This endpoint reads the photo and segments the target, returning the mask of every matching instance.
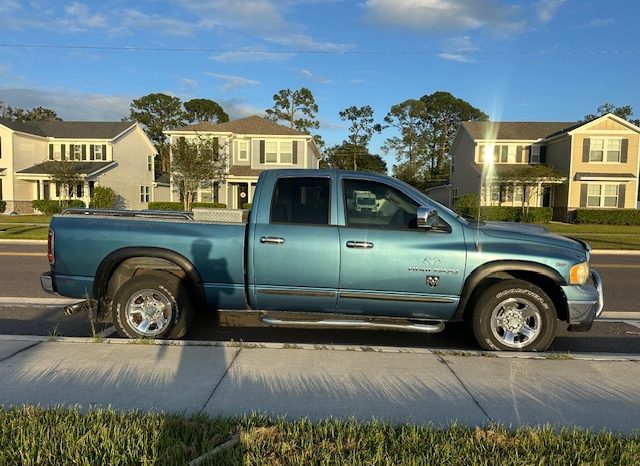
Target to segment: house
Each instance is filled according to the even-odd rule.
[[[87,122],[39,121],[17,122],[0,118],[0,199],[7,201],[7,212],[33,213],[32,201],[38,199],[82,199],[88,206],[94,185],[109,187],[115,191],[119,208],[140,209],[146,208],[149,201],[153,200],[154,174],[154,158],[157,151],[139,124],[130,122]],[[61,192],[61,186],[52,180],[52,175],[60,165],[59,161],[67,161],[74,172],[78,174],[81,181],[68,189],[68,193]]]
[[[500,122],[478,121],[462,123],[454,139],[451,152],[451,182],[450,203],[463,194],[470,193],[478,194],[483,205],[520,206],[524,203],[534,207],[553,207],[554,219],[567,221],[574,210],[580,208],[635,208],[638,189],[640,128],[627,121],[612,114],[607,114],[588,122]],[[527,182],[527,187],[509,178],[516,170],[526,174],[529,169],[534,177]],[[556,171],[554,176],[534,175],[542,172],[533,168],[545,165]]]
[[[303,133],[258,116],[252,116],[245,118],[218,124],[202,123],[166,131],[172,145],[176,144],[181,138],[216,138],[218,150],[227,157],[227,173],[224,181],[211,183],[200,188],[196,198],[196,202],[217,202],[226,204],[228,208],[242,208],[246,203],[251,203],[258,177],[263,170],[274,168],[318,168],[321,155],[311,135]],[[171,201],[180,201],[180,193],[172,182]]]

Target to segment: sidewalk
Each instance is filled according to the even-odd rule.
[[[556,427],[579,427],[623,433],[640,432],[640,357],[575,356],[571,359],[545,359],[545,355],[487,356],[389,348],[325,347],[279,345],[187,344],[143,344],[120,340],[96,343],[86,339],[64,339],[54,342],[32,337],[4,337],[0,341],[0,403],[5,406],[25,404],[53,405],[112,406],[118,409],[236,416],[256,412],[293,419],[305,417],[316,420],[328,417],[367,420],[375,418],[396,423],[415,423],[442,426],[455,422],[471,426],[494,422],[509,426],[550,424]]]

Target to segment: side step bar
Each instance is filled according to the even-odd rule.
[[[266,325],[277,326],[305,327],[328,328],[343,328],[366,329],[380,329],[429,333],[437,333],[443,331],[445,327],[444,322],[417,323],[408,321],[404,323],[398,321],[390,322],[382,322],[359,320],[346,320],[334,319],[312,320],[285,320],[272,317],[266,316],[260,316],[259,320]]]

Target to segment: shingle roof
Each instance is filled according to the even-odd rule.
[[[174,129],[170,131],[189,131],[212,132],[229,132],[239,134],[268,135],[280,135],[307,136],[309,135],[258,116],[251,116],[242,119],[216,124],[205,122]]]
[[[263,170],[253,169],[249,166],[240,166],[236,165],[229,168],[229,175],[234,176],[255,176],[255,177],[259,176],[262,171]]]
[[[586,123],[583,122],[501,122],[480,121],[462,122],[462,125],[474,139],[520,140],[536,140],[545,138],[569,131]]]
[[[50,137],[76,139],[112,139],[133,125],[135,123],[129,122],[89,122],[67,121],[37,121],[17,122],[5,119],[0,119],[0,124],[5,126],[13,130],[44,137]]]
[[[77,173],[81,175],[87,175],[113,164],[115,165],[115,162],[68,162],[74,165]],[[50,161],[46,161],[16,172],[22,174],[49,175],[54,171],[51,167],[57,162]]]

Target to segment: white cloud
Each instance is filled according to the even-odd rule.
[[[550,21],[555,15],[557,11],[560,7],[566,0],[542,0],[536,4],[536,8],[538,17],[541,21],[546,22]]]
[[[212,60],[222,63],[249,63],[267,61],[282,61],[290,59],[294,54],[285,52],[281,53],[276,53],[260,47],[246,47],[237,50],[229,51],[224,51],[209,57]]]
[[[450,31],[455,30],[468,30],[486,28],[497,32],[513,30],[518,27],[516,18],[519,10],[516,6],[506,4],[501,0],[366,0],[365,7],[370,18],[380,23],[403,27],[410,27],[418,29]]]
[[[241,99],[230,99],[226,100],[219,100],[218,102],[229,116],[231,121],[237,119],[255,115],[264,116],[265,112],[265,109],[254,106],[247,103]]]
[[[10,106],[28,109],[40,106],[54,110],[63,120],[72,121],[118,121],[129,114],[129,106],[133,98],[129,96],[81,93],[65,89],[0,88],[0,99]]]
[[[591,20],[585,24],[585,27],[590,28],[595,28],[608,26],[616,22],[613,18],[596,18]]]
[[[305,69],[304,69],[300,71],[301,76],[311,81],[321,84],[330,84],[334,82],[333,80],[320,76],[316,75],[310,71]]]
[[[471,58],[470,55],[476,52],[480,49],[476,46],[475,46],[469,36],[462,36],[449,39],[443,45],[443,52],[438,55],[442,59],[464,63],[474,63],[475,59]]]
[[[64,7],[64,16],[60,21],[61,25],[68,31],[76,32],[99,29],[102,30],[107,26],[106,16],[99,13],[92,13],[86,5],[76,2]]]
[[[256,85],[262,84],[258,81],[238,76],[224,74],[214,73],[207,72],[206,75],[224,81],[224,84],[220,88],[221,90],[226,91],[232,91],[243,88]]]
[[[190,22],[168,17],[153,14],[149,14],[133,9],[127,9],[122,12],[117,22],[117,26],[112,27],[109,32],[114,34],[136,30],[150,30],[158,33],[171,35],[186,36],[194,34],[201,26],[198,22]]]

